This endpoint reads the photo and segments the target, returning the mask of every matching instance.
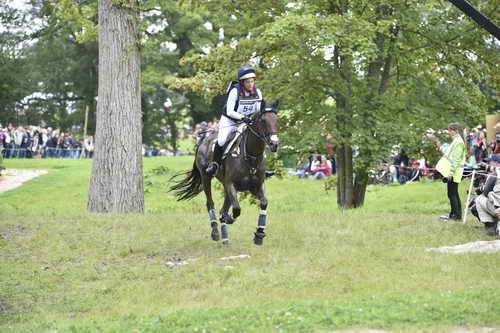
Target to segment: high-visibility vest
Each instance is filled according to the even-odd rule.
[[[438,162],[436,166],[436,170],[444,177],[448,177],[452,176],[455,183],[460,183],[462,177],[463,171],[463,166],[465,162],[465,151],[458,168],[454,172],[451,176],[453,161],[451,158],[453,152],[460,144],[464,145],[462,138],[458,135],[453,141],[447,148],[444,154]]]

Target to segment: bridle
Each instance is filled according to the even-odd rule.
[[[246,126],[249,131],[261,141],[268,146],[273,152],[273,144],[277,149],[277,142],[273,142],[270,138],[278,133],[274,132],[268,132],[265,129],[265,134],[263,134],[257,129],[255,127],[262,118],[262,115],[268,112],[272,112],[277,113],[273,108],[267,109],[264,109],[254,114],[252,118],[253,123]],[[247,150],[247,146],[248,134],[243,136],[242,147],[242,154],[244,159],[249,163],[250,167],[250,173],[254,175],[257,171],[257,167],[262,160],[264,155],[263,153],[255,156],[249,154]]]
[[[263,142],[270,147],[274,144],[271,141],[271,136],[279,134],[276,132],[267,132],[267,130],[264,130],[265,134],[262,134],[261,132],[254,128],[262,118],[263,114],[271,112],[277,114],[277,111],[271,108],[268,109],[264,108],[264,109],[254,114],[252,118],[253,118],[253,125],[248,125],[247,128],[258,138]]]

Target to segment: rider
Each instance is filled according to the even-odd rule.
[[[206,170],[208,175],[215,175],[222,161],[223,149],[227,139],[237,128],[242,121],[250,125],[252,121],[250,116],[260,108],[262,100],[262,93],[255,85],[256,72],[252,67],[244,66],[239,69],[237,74],[238,82],[232,82],[228,89],[228,99],[219,123],[219,128],[217,140],[215,144],[213,158]]]

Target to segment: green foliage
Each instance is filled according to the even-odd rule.
[[[60,1],[34,1],[21,10],[15,10],[3,5],[0,11],[2,25],[25,29],[23,34],[9,32],[9,40],[0,38],[0,49],[10,48],[9,54],[0,64],[5,79],[0,94],[3,110],[0,114],[0,122],[20,124],[42,124],[73,132],[82,131],[85,109],[90,108],[88,133],[94,133],[97,89],[97,0],[64,0]],[[142,63],[142,91],[144,122],[144,142],[149,145],[175,146],[183,139],[181,129],[186,125],[218,117],[220,112],[220,101],[211,106],[201,97],[186,91],[172,89],[163,83],[168,75],[193,76],[192,65],[178,61],[184,56],[203,53],[203,48],[215,46],[218,41],[218,30],[209,28],[206,23],[211,21],[206,10],[192,10],[187,5],[174,0],[152,1],[126,2],[117,4],[123,7],[139,5],[142,13],[141,29]],[[172,101],[172,108],[166,112],[164,105],[167,100]],[[36,26],[30,23],[36,19]],[[24,40],[31,41],[23,45]],[[0,35],[7,37],[7,32]]]
[[[81,43],[94,42],[97,40],[98,29],[97,18],[97,9],[98,1],[80,0],[60,0],[55,3],[55,12],[58,18],[60,18],[75,35],[77,41]]]
[[[475,28],[450,6],[430,1],[412,1],[404,3],[394,1],[354,2],[299,1],[292,4],[285,1],[263,2],[257,6],[222,0],[211,1],[206,6],[223,17],[233,16],[234,20],[223,21],[223,29],[230,28],[236,21],[243,34],[229,44],[224,44],[206,55],[185,58],[199,68],[193,78],[170,78],[167,82],[174,87],[193,90],[210,96],[220,93],[230,76],[226,69],[252,63],[258,64],[258,83],[267,96],[283,99],[286,116],[281,130],[286,143],[302,151],[317,143],[323,146],[321,134],[331,133],[335,145],[345,145],[362,153],[354,159],[354,171],[361,174],[389,155],[393,145],[401,143],[410,151],[418,151],[420,143],[418,139],[428,127],[445,128],[448,122],[456,120],[467,125],[481,123],[491,103],[480,83],[482,77],[497,77],[499,67],[494,65],[499,46],[487,40],[487,32]],[[480,1],[492,13],[495,7],[486,1]]]
[[[258,84],[268,101],[280,98],[284,103],[280,115],[280,135],[283,143],[302,153],[311,149],[324,150],[326,136],[330,134],[335,145],[347,145],[362,152],[354,160],[355,172],[362,173],[388,156],[393,144],[399,144],[408,151],[417,154],[423,150],[433,160],[435,152],[420,139],[428,127],[443,128],[453,119],[474,126],[483,122],[485,113],[498,109],[499,69],[497,65],[499,46],[481,29],[446,2],[410,0],[404,3],[390,0],[353,2],[304,0],[292,2],[277,0],[249,3],[225,0],[200,1],[146,0],[134,2],[118,0],[114,3],[126,7],[137,6],[141,13],[142,89],[142,105],[144,125],[143,141],[147,144],[177,147],[183,138],[182,127],[218,117],[225,100],[223,93],[238,67],[252,63],[258,70]],[[89,133],[94,131],[97,87],[97,0],[32,1],[26,10],[11,9],[5,0],[0,0],[0,20],[7,30],[0,32],[0,68],[4,78],[0,91],[0,121],[30,124],[41,124],[73,131],[81,130],[86,106],[90,108]],[[496,5],[492,1],[480,0],[475,4],[494,21],[500,20]],[[16,27],[26,28],[35,19],[41,25],[32,27],[35,31],[20,33]]]
[[[29,79],[29,61],[26,59],[25,42],[27,38],[26,33],[20,29],[27,21],[27,19],[20,10],[11,7],[9,1],[5,0],[0,0],[0,73],[2,73],[2,79],[0,83],[0,124],[6,126],[10,122],[14,122],[18,116],[19,104],[25,96],[30,94],[33,84]]]
[[[283,160],[278,157],[279,153],[271,153],[271,157],[268,157],[267,162],[266,169],[274,171],[275,173],[273,177],[277,177],[278,179],[282,179],[286,174],[287,170],[285,169],[283,164]]]
[[[147,171],[144,175],[144,181],[145,193],[151,193],[151,192],[155,187],[158,188],[162,188],[166,185],[165,184],[157,181],[158,179],[159,178],[155,176],[160,176],[164,177],[167,176],[171,177],[173,175],[169,168],[162,165],[159,166]]]
[[[337,185],[337,177],[335,176],[330,176],[332,177],[328,177],[324,182],[324,189],[327,194],[330,192],[335,191],[336,191]]]

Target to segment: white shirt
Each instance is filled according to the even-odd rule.
[[[229,117],[232,118],[236,119],[241,120],[245,115],[234,110],[237,102],[238,100],[238,93],[239,93],[238,89],[234,88],[229,92],[227,103],[227,107],[226,112]],[[262,100],[262,96],[261,92],[257,87],[256,89],[259,101],[260,100]],[[245,96],[249,96],[249,93],[245,91]],[[259,109],[261,103],[259,102],[257,106]]]

